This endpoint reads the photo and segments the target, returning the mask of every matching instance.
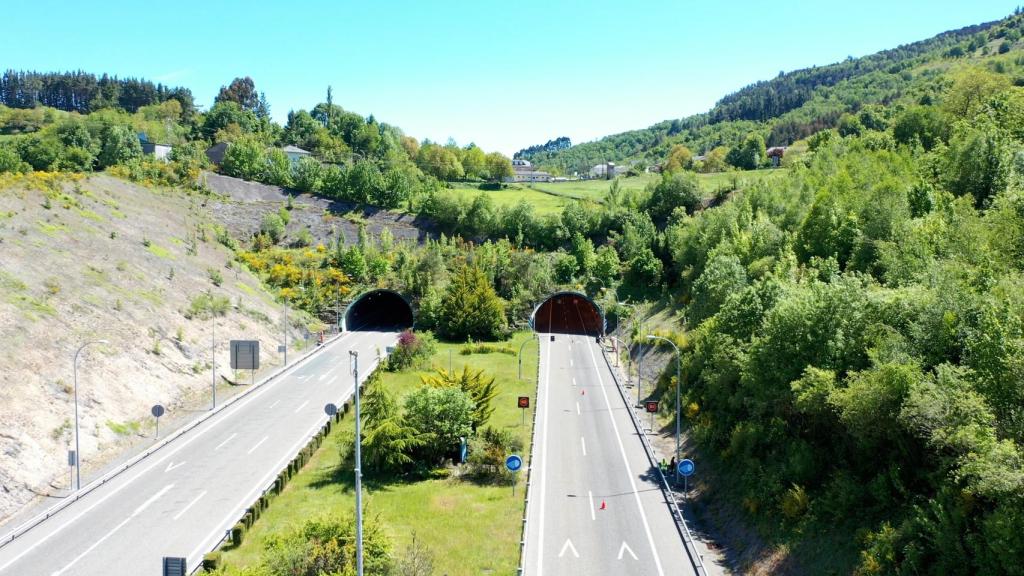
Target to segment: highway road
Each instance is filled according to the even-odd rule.
[[[552,342],[549,334],[541,334],[541,360],[536,427],[528,508],[524,574],[529,576],[594,575],[670,575],[694,574],[681,537],[656,478],[656,469],[648,458],[630,416],[594,336],[557,334]]]
[[[353,391],[348,351],[358,349],[362,376],[374,365],[378,353],[397,341],[397,332],[348,332],[300,364],[231,405],[29,531],[0,550],[0,575],[35,576],[85,575],[130,576],[161,573],[163,556],[187,557],[189,570],[198,567],[204,553],[208,552],[326,420],[324,405],[347,400]]]

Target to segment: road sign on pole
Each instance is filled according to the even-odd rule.
[[[151,409],[151,413],[156,420],[155,440],[159,438],[159,420],[161,416],[165,414],[165,408],[159,404],[155,404]]]
[[[695,470],[695,465],[693,461],[689,459],[682,459],[677,465],[677,470],[680,475],[683,476],[684,482],[684,496],[688,491],[688,477],[694,474]]]
[[[518,406],[522,411],[522,418],[521,425],[525,425],[525,411],[529,408],[530,404],[530,398],[527,396],[518,396]]]
[[[522,460],[520,456],[514,454],[507,457],[505,463],[507,470],[513,473],[513,475],[521,469],[522,465]],[[515,487],[517,480],[513,477],[512,492],[514,498],[515,495]]]
[[[258,370],[260,365],[260,344],[258,340],[230,340],[230,352],[231,368],[234,370]]]
[[[325,413],[329,416],[334,416],[337,414],[338,410],[336,405],[332,403],[328,403],[325,407]]]
[[[645,401],[645,409],[649,414],[650,412],[651,428],[652,433],[654,429],[654,415],[658,410],[658,401]]]
[[[522,464],[522,460],[520,456],[516,455],[511,455],[506,458],[505,464],[507,469],[511,472],[516,472],[521,469]]]

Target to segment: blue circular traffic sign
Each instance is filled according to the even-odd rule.
[[[687,477],[691,476],[695,471],[695,465],[693,461],[689,459],[683,459],[677,464],[677,469],[680,475]]]
[[[511,455],[507,457],[505,463],[506,467],[509,471],[514,472],[518,471],[522,465],[522,460],[520,456],[516,455]]]

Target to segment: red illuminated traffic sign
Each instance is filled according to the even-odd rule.
[[[658,401],[646,401],[645,404],[646,411],[650,413],[656,413],[658,410]]]
[[[530,404],[530,398],[527,396],[519,396],[518,399],[518,407],[524,409],[529,408]]]

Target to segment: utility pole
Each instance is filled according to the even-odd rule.
[[[360,395],[358,361],[358,351],[349,350],[353,368],[354,389],[355,424],[355,471],[356,507],[356,534],[357,556],[357,576],[363,576],[363,540],[361,494],[361,432]]]
[[[74,462],[75,466],[76,490],[81,488],[80,469],[80,460],[81,462],[80,447],[79,410],[78,395],[77,374],[78,358],[83,349],[92,344],[107,344],[108,340],[96,340],[87,342],[81,345],[76,352],[73,363],[74,396],[75,438],[75,457]]]

